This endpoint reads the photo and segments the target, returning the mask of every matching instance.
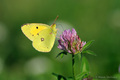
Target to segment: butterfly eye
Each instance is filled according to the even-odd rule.
[[[35,28],[38,29],[38,27]]]

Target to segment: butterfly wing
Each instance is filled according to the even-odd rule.
[[[55,40],[55,35],[56,34],[52,33],[52,29],[47,29],[40,31],[39,34],[36,35],[35,39],[34,39],[32,44],[35,49],[41,52],[47,52],[51,51],[52,48],[54,44]]]
[[[23,25],[21,28],[22,32],[24,33],[27,38],[28,36],[28,40],[29,38],[32,42],[33,41],[36,35],[41,31],[45,29],[50,28],[50,26],[45,24],[39,23],[30,23]]]

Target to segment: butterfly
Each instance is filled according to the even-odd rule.
[[[26,24],[22,26],[21,25],[21,29],[25,36],[32,41],[32,44],[35,49],[41,52],[50,52],[54,44],[57,32],[56,26],[57,25],[53,23],[51,26],[50,26],[46,24],[40,23],[30,23]],[[54,23],[56,21],[55,19]]]

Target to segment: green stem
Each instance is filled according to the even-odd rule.
[[[75,63],[74,54],[72,54],[72,70],[73,76],[73,80],[75,80],[74,68],[75,67],[74,64]]]
[[[81,57],[80,61],[82,64],[82,56],[83,58],[82,52],[80,53]],[[80,79],[80,80],[84,80],[82,79],[84,78]],[[82,72],[81,70],[80,73]],[[81,68],[81,65],[80,66]]]
[[[82,64],[82,56],[83,56],[81,51],[80,56],[81,54],[81,59],[80,60]]]

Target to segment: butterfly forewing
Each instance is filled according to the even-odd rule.
[[[48,28],[49,30],[50,26],[45,24],[39,23],[29,23],[31,24],[26,24],[21,27],[22,32],[26,35],[24,36],[27,36],[29,40],[30,39],[32,42],[34,40],[36,35],[41,31]]]

